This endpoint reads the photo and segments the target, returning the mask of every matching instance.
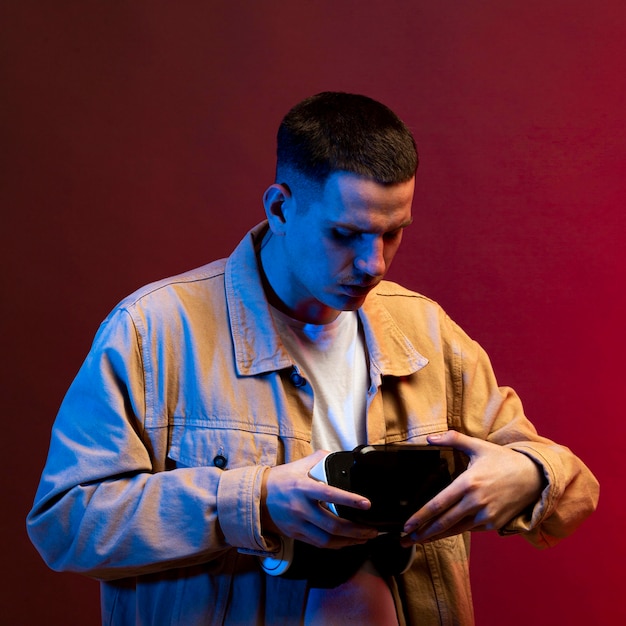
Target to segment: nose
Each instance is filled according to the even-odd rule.
[[[364,242],[363,246],[355,260],[355,267],[362,272],[373,277],[380,277],[384,276],[386,269],[386,263],[384,255],[384,242],[382,237],[372,237],[371,241]]]

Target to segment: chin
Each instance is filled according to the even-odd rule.
[[[364,302],[367,296],[360,296],[356,297],[343,298],[340,305],[337,308],[342,311],[354,311],[360,308]]]

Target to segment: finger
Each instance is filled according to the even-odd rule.
[[[378,535],[378,531],[371,526],[357,523],[348,519],[341,517],[327,507],[325,503],[319,501],[316,513],[309,518],[319,527],[330,534],[345,537],[361,540],[366,540],[374,538]]]
[[[358,524],[338,516],[327,507],[326,502],[333,501],[350,506],[366,509],[370,507],[370,501],[356,494],[313,481],[313,487],[307,490],[304,500],[300,501],[301,507],[298,513],[289,516],[288,526],[292,532],[298,532],[299,524],[312,525],[326,533],[351,539],[351,543],[366,541],[377,536],[377,531],[370,526]],[[296,513],[293,507],[291,512]]]
[[[324,503],[330,503],[356,508],[362,510],[366,510],[371,507],[371,503],[368,499],[361,495],[353,492],[343,490],[320,482],[311,478],[311,484],[308,493],[309,497]]]
[[[294,538],[305,542],[320,548],[329,548],[336,549],[344,547],[363,544],[373,538],[369,533],[365,536],[353,536],[333,533],[325,530],[314,524],[305,524],[298,526],[293,535]]]
[[[457,431],[449,430],[445,432],[433,434],[427,436],[427,440],[431,445],[447,446],[452,447],[465,453],[471,457],[479,453],[484,446],[486,442],[480,439],[466,435]]]
[[[285,529],[285,534],[320,547],[338,547],[363,543],[378,536],[378,531],[373,527],[354,523],[346,519],[337,516],[319,503],[315,503],[310,505],[310,510],[296,520],[292,518]]]
[[[281,534],[310,543],[317,546],[327,546],[350,545],[365,542],[376,537],[378,533],[373,527],[353,523],[335,515],[318,503],[309,503],[306,507],[300,510],[298,514],[285,519],[280,530]]]
[[[479,527],[475,527],[472,520],[465,519],[443,531],[437,533],[434,529],[422,530],[411,533],[401,537],[400,544],[404,547],[409,547],[412,545],[420,543],[427,543],[448,537],[457,535],[467,531],[484,530]]]
[[[465,489],[461,481],[457,479],[426,503],[405,522],[404,531],[408,533],[420,527],[425,525],[443,515],[461,502],[462,502],[465,495]]]
[[[461,525],[465,526],[469,521],[467,513],[461,505],[452,507],[444,513],[420,524],[416,527],[405,526],[405,531],[411,538],[415,542],[423,541],[436,536],[440,536],[450,534],[451,529],[455,529]]]
[[[378,536],[378,531],[372,527],[354,523],[342,518],[336,516],[329,512],[326,512],[325,519],[315,522],[319,528],[333,537],[341,538],[350,540],[350,543],[363,543]]]
[[[463,516],[460,512],[454,516],[458,519],[454,521],[454,517],[444,518],[433,523],[424,525],[412,532],[407,534],[401,538],[401,543],[405,548],[415,543],[424,543],[459,534],[468,531],[474,532],[483,531],[492,531],[500,527],[494,524],[491,520],[480,514],[476,515],[471,514]]]
[[[403,529],[404,533],[410,533],[419,531],[424,528],[431,526],[435,520],[441,520],[444,514],[447,510],[444,505],[440,506],[436,503],[432,503],[428,507],[424,507],[409,518],[405,523]]]

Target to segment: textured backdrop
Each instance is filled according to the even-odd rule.
[[[415,132],[421,156],[414,210],[415,218],[389,276],[437,300],[490,354],[501,383],[517,388],[537,429],[574,449],[601,479],[600,510],[571,538],[552,550],[538,552],[519,538],[475,535],[472,566],[478,626],[618,624],[626,619],[621,580],[612,567],[626,559],[623,444],[624,427],[626,130],[626,6],[622,0],[481,0],[423,0],[93,1],[1,0],[0,5],[0,134],[1,374],[3,421],[1,625],[95,626],[99,620],[97,583],[77,576],[48,571],[26,538],[24,523],[45,458],[50,428],[58,405],[86,353],[99,323],[118,300],[144,283],[194,267],[228,253],[247,229],[262,218],[261,194],[273,177],[274,132],[284,111],[303,97],[327,89],[363,92],[391,105]]]

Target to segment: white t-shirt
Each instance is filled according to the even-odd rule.
[[[369,379],[364,337],[357,312],[342,312],[332,323],[321,325],[308,324],[295,320],[272,307],[272,313],[280,336],[289,353],[313,388],[314,398],[312,433],[313,450],[325,449],[330,451],[351,450],[358,445],[366,443],[366,408]],[[366,561],[352,578],[335,589],[310,589],[305,616],[305,626],[336,623],[338,618],[344,619],[347,606],[350,611],[351,623],[386,624],[398,624],[395,604],[388,584],[373,567],[370,561]]]
[[[333,322],[318,325],[300,322],[275,309],[271,310],[282,340],[288,351],[313,389],[314,395],[312,434],[312,443],[314,450],[323,449],[331,451],[350,450],[358,445],[366,443],[366,405],[369,380],[364,340],[357,313],[350,311],[341,312]]]

